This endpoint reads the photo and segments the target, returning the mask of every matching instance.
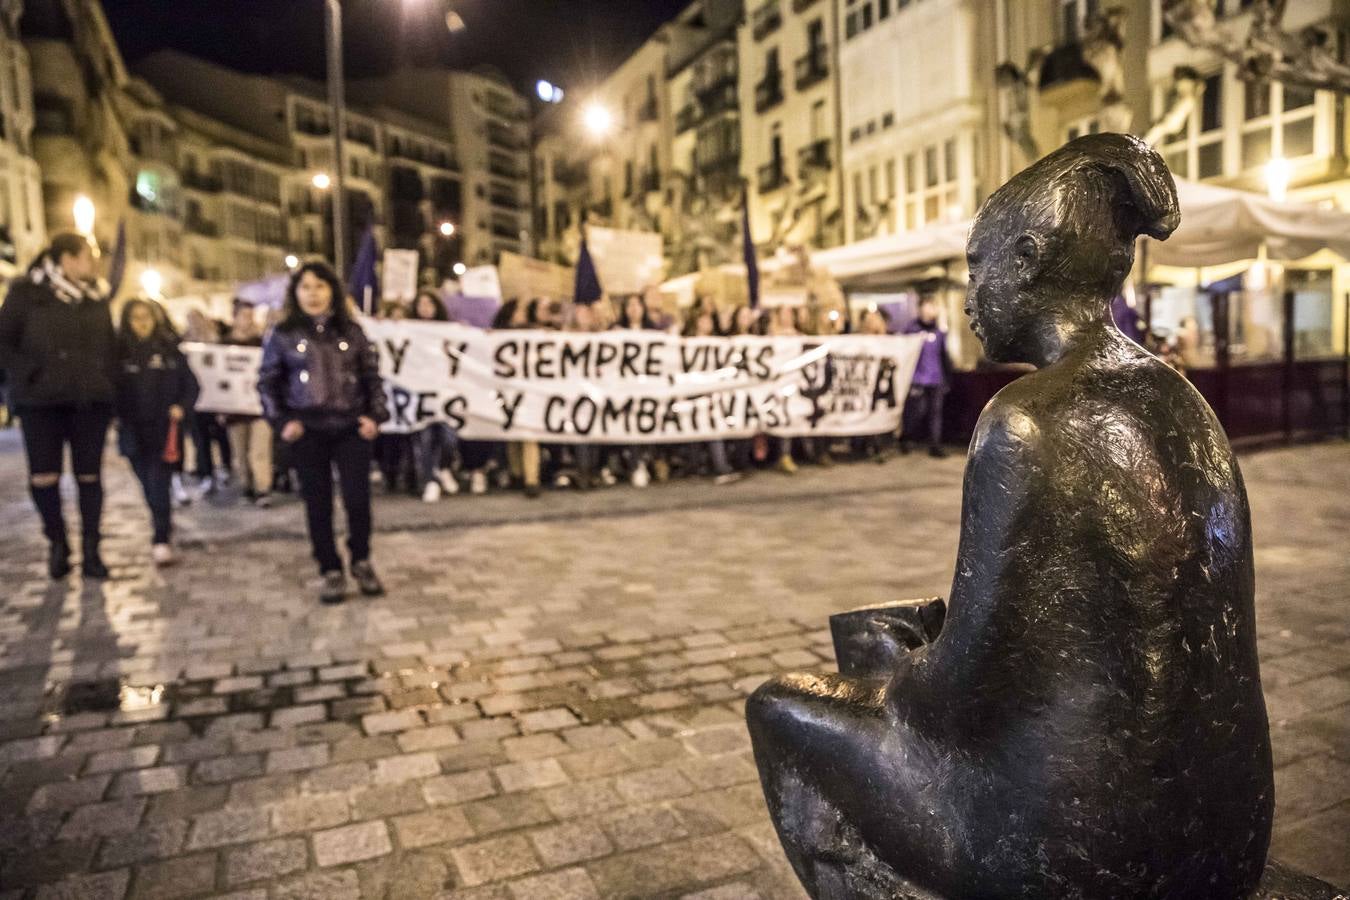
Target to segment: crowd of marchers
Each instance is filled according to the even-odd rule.
[[[263,310],[237,300],[230,322],[216,322],[199,309],[188,310],[181,331],[156,301],[139,296],[122,303],[117,318],[97,276],[100,260],[85,237],[62,233],[12,285],[0,310],[0,362],[6,407],[22,431],[32,497],[48,544],[48,569],[53,580],[71,572],[72,544],[66,525],[59,484],[68,447],[81,524],[80,567],[86,579],[108,576],[99,551],[105,451],[110,433],[141,485],[152,526],[151,560],[160,567],[174,563],[172,511],[204,498],[230,496],[266,508],[277,494],[300,495],[324,603],[342,602],[352,579],[363,595],[380,595],[384,588],[371,562],[372,484],[434,504],[449,495],[518,488],[533,499],[545,488],[592,490],[626,481],[638,489],[674,478],[706,477],[726,486],[760,470],[794,474],[800,464],[830,466],[840,459],[885,461],[894,450],[909,452],[911,435],[925,439],[933,455],[943,455],[941,425],[950,369],[936,302],[920,300],[916,318],[898,329],[924,337],[901,432],[839,439],[770,436],[656,445],[563,444],[469,440],[444,422],[431,422],[410,435],[380,432],[389,417],[377,350],[331,266],[310,261],[293,272],[282,307]],[[597,332],[612,329],[655,330],[695,337],[834,335],[848,330],[879,335],[897,330],[881,309],[867,309],[854,324],[841,315],[785,306],[763,311],[746,306],[718,309],[709,297],[698,297],[682,316],[661,315],[645,295],[635,294],[585,304],[509,299],[498,310],[491,328]],[[200,387],[179,346],[186,341],[262,347],[258,384],[262,416],[224,415],[194,410]],[[451,322],[441,296],[427,289],[409,304],[387,303],[375,314],[410,321]],[[346,560],[337,548],[334,525],[335,484],[347,516]]]

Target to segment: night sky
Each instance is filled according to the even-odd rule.
[[[486,62],[498,66],[524,92],[540,78],[580,89],[606,75],[660,25],[689,4],[690,0],[343,0],[346,67],[351,76],[377,74],[401,64],[471,68]],[[262,73],[296,73],[321,78],[324,70],[323,0],[104,0],[104,7],[122,51],[129,63],[159,48],[174,48],[243,70]],[[453,5],[468,27],[452,36],[444,25],[445,10]]]

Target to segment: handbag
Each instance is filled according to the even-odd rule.
[[[170,464],[176,464],[180,461],[181,455],[179,443],[179,421],[171,419],[162,456],[164,462]]]

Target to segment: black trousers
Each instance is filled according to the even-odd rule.
[[[129,461],[141,485],[146,502],[151,514],[153,530],[153,544],[168,544],[171,538],[171,482],[174,466],[163,461],[162,456],[157,454],[133,456]]]
[[[370,473],[373,453],[372,442],[362,439],[354,426],[340,431],[308,429],[292,447],[292,462],[299,477],[301,494],[305,504],[308,530],[313,554],[321,572],[342,571],[343,565],[335,544],[333,517],[333,470],[336,466],[348,527],[347,543],[352,563],[364,561],[370,557],[371,515]]]
[[[69,445],[73,472],[76,476],[85,552],[97,551],[103,500],[101,473],[103,452],[112,415],[111,407],[106,404],[87,407],[38,407],[23,409],[19,412],[30,476],[59,474],[63,471],[65,446]],[[35,486],[30,479],[30,493],[42,519],[44,534],[51,543],[66,544],[67,538],[58,484]]]
[[[232,460],[231,449],[226,428],[220,423],[216,415],[211,413],[193,414],[191,428],[196,458],[193,474],[199,478],[209,477],[213,474],[212,445],[217,448],[219,466],[227,470],[232,469]]]
[[[942,442],[942,432],[945,386],[916,385],[911,388],[904,412],[905,423],[902,432],[902,439],[907,445],[920,436],[923,426],[926,426],[928,443],[931,448],[940,447]]]

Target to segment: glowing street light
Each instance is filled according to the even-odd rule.
[[[331,185],[331,178],[327,173],[319,172],[314,175],[311,181],[312,185],[318,190],[325,191],[329,189]]]
[[[1281,157],[1272,157],[1265,166],[1264,173],[1269,198],[1280,203],[1286,200],[1289,183],[1291,179],[1292,166],[1288,160]]]
[[[77,232],[86,237],[92,237],[93,233],[96,213],[94,203],[87,195],[79,194],[74,201],[72,210],[75,225]]]
[[[284,259],[284,263],[288,269],[295,269],[299,264],[299,258],[294,254],[287,254]]]
[[[536,82],[536,93],[541,101],[549,103],[560,103],[564,97],[564,92],[562,88],[557,86],[546,80],[541,79]]]
[[[607,108],[597,102],[592,102],[585,109],[583,115],[583,122],[586,129],[594,138],[601,138],[605,136],[612,130],[614,123],[613,115]]]
[[[140,280],[141,285],[145,293],[152,298],[158,299],[161,295],[163,284],[163,275],[157,270],[152,268],[148,268],[141,273]]]
[[[454,263],[453,271],[456,276],[463,276],[467,270],[467,266],[462,262]]]
[[[440,224],[439,229],[441,236],[450,237],[455,234],[455,226],[450,221],[445,221]]]

